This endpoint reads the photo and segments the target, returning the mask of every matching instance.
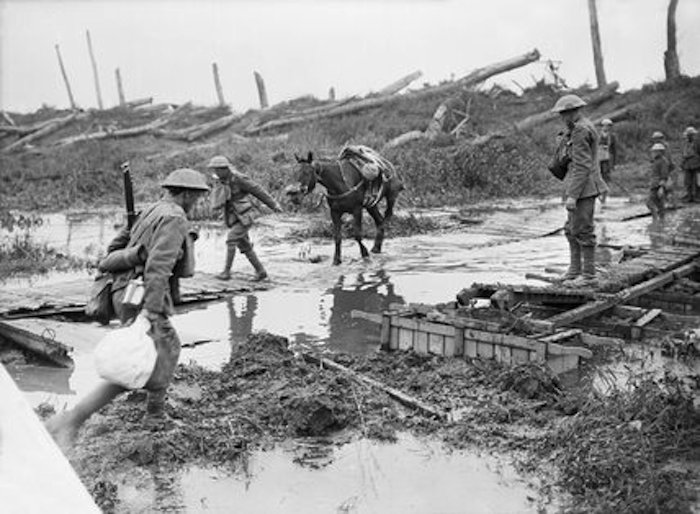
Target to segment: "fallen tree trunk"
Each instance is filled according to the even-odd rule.
[[[485,144],[496,138],[504,138],[510,133],[528,130],[536,126],[558,118],[558,114],[548,110],[527,117],[515,123],[509,128],[505,130],[491,132],[484,135],[478,136],[467,142],[466,145],[477,146]],[[619,85],[616,81],[608,84],[604,87],[582,97],[590,107],[598,104],[612,97],[615,93]]]
[[[360,100],[348,104],[312,114],[294,116],[282,119],[271,120],[261,125],[248,128],[243,132],[247,135],[254,135],[267,130],[276,129],[309,122],[324,118],[356,113],[361,111],[386,105],[397,100],[398,95],[385,95]],[[417,98],[450,90],[460,87],[467,87],[483,81],[497,74],[517,68],[539,59],[540,55],[538,50],[534,49],[528,53],[475,70],[457,81],[451,83],[405,94],[405,98]]]
[[[625,118],[634,113],[634,111],[640,107],[640,103],[636,103],[621,108],[598,117],[592,120],[594,124],[599,124],[605,119],[609,119],[612,121],[617,121]]]
[[[187,137],[187,141],[193,141],[209,135],[213,133],[224,129],[229,126],[234,122],[242,117],[240,114],[230,114],[207,123],[193,127]]]
[[[152,97],[149,97],[145,98],[137,99],[125,102],[126,103],[122,106],[124,107],[129,108],[135,108],[144,105],[152,103],[153,99]]]
[[[422,76],[422,71],[416,71],[392,83],[378,91],[378,94],[383,96],[386,95],[392,95],[399,92],[403,89]]]
[[[73,112],[66,117],[54,120],[40,129],[14,142],[3,149],[3,153],[8,153],[21,148],[27,144],[40,139],[52,133],[69,124],[80,117],[82,118],[88,115],[84,113]]]

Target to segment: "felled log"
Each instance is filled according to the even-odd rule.
[[[258,126],[249,127],[245,131],[245,135],[253,135],[271,129],[277,129],[329,117],[340,116],[386,105],[397,100],[397,95],[385,95],[376,97],[367,98],[328,110],[307,115],[302,115],[269,121]],[[402,98],[417,98],[447,91],[460,87],[466,87],[476,84],[497,74],[517,68],[539,59],[539,50],[535,49],[528,53],[475,70],[466,76],[454,82],[405,94]]]
[[[187,135],[187,140],[191,142],[216,132],[224,129],[229,126],[234,122],[242,117],[240,114],[230,114],[228,115],[209,122],[192,128],[191,132]]]
[[[632,114],[634,111],[640,107],[640,103],[636,103],[621,108],[601,116],[597,117],[592,120],[595,125],[599,124],[605,119],[609,119],[612,121],[617,121],[625,118]]]
[[[143,105],[152,103],[153,99],[152,97],[145,97],[147,98],[137,99],[125,102],[124,107],[130,108],[134,108]]]
[[[418,130],[414,130],[400,135],[386,143],[383,147],[383,150],[396,147],[418,139],[423,139],[427,137],[423,131]]]
[[[399,92],[403,89],[422,76],[422,71],[416,71],[405,76],[398,80],[381,89],[378,94],[383,96],[386,95],[392,95]]]
[[[3,153],[8,153],[21,148],[30,143],[38,140],[52,133],[69,124],[79,118],[83,118],[88,115],[84,113],[73,112],[68,116],[54,120],[40,129],[26,136],[21,138],[3,149]]]
[[[506,137],[508,133],[524,131],[536,126],[558,118],[558,114],[548,110],[527,117],[515,123],[509,128],[505,130],[491,132],[487,134],[476,137],[466,143],[468,145],[477,146],[485,144],[489,142],[493,139]],[[596,105],[612,97],[615,93],[619,85],[616,81],[608,84],[604,87],[582,97],[589,106]]]
[[[12,126],[16,126],[16,124],[15,122],[9,114],[8,112],[2,111],[2,117],[8,125]]]

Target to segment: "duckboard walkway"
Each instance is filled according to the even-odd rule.
[[[93,280],[91,276],[34,288],[4,288],[0,290],[0,320],[17,318],[74,313],[84,309]],[[234,293],[248,292],[269,289],[269,282],[254,282],[243,277],[234,276],[228,281],[218,280],[213,274],[198,272],[193,277],[180,280],[181,304],[193,303],[218,299]]]

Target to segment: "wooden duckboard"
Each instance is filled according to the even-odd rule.
[[[514,364],[530,362],[546,363],[555,374],[563,373],[577,368],[581,358],[592,358],[592,352],[586,348],[564,346],[547,340],[539,340],[534,338],[493,332],[472,327],[487,322],[465,318],[463,323],[436,322],[386,312],[381,315],[360,316],[369,319],[373,318],[381,323],[381,340],[383,348],[390,350],[410,350],[420,354],[433,354],[451,357],[494,359],[499,362]]]

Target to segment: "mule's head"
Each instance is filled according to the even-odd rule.
[[[303,158],[295,154],[295,158],[297,162],[296,173],[296,180],[298,184],[298,192],[303,195],[309,194],[315,188],[317,180],[316,171],[313,165],[313,156],[312,152],[308,152],[307,157]]]

